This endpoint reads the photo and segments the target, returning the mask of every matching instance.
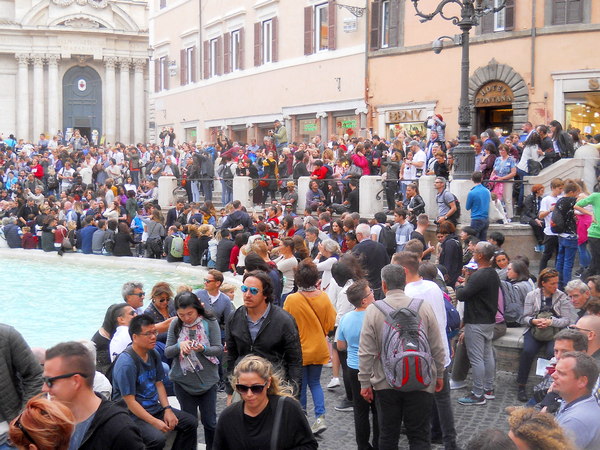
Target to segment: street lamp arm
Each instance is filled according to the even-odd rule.
[[[458,4],[461,8],[465,5],[459,0],[442,0],[438,5],[436,9],[431,13],[427,14],[419,10],[418,3],[419,0],[412,0],[415,10],[417,16],[421,18],[421,22],[431,21],[435,16],[439,15],[441,17],[445,20],[451,21],[456,25],[461,19],[457,16],[446,16],[443,11],[447,4]]]

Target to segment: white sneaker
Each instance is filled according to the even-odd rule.
[[[467,382],[465,381],[455,381],[451,379],[450,380],[450,389],[453,390],[461,389],[467,387]]]
[[[338,377],[333,377],[327,386],[328,389],[332,389],[340,386],[340,382]]]

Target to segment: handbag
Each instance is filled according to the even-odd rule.
[[[541,163],[542,162],[537,161],[533,159],[528,159],[527,162],[527,168],[528,176],[538,176],[543,167]]]
[[[269,187],[269,181],[267,179],[268,176],[266,175],[260,179],[259,184],[260,186],[264,188]]]
[[[554,336],[561,330],[557,327],[549,326],[545,328],[532,327],[531,333],[534,338],[539,341],[544,342],[548,342],[554,340]],[[553,311],[544,311],[537,314],[534,319],[547,319],[553,317]],[[540,296],[543,304],[543,295],[540,289]]]
[[[532,337],[539,341],[544,342],[548,342],[554,340],[554,336],[561,330],[556,327],[551,326],[544,328],[532,327]],[[534,319],[547,319],[552,317],[553,315],[551,311],[547,311],[545,312],[541,312],[536,315]]]

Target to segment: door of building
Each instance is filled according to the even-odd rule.
[[[489,128],[500,130],[503,135],[507,135],[513,131],[513,107],[514,95],[511,88],[505,83],[500,81],[495,80],[484,84],[476,93],[474,100],[476,115],[476,122],[475,124],[477,135]]]
[[[102,84],[99,74],[92,68],[88,66],[75,66],[68,70],[63,77],[63,129],[71,128],[80,130],[82,136],[86,136],[91,143],[92,141],[92,134],[97,130],[97,136],[102,136]]]

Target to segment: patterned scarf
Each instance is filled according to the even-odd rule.
[[[211,346],[205,329],[203,323],[203,319],[200,315],[193,323],[188,325],[184,323],[178,337],[178,342],[194,340],[205,348]],[[184,375],[189,371],[194,372],[197,370],[202,370],[203,366],[199,360],[196,352],[192,351],[187,356],[180,352],[179,358],[180,366]],[[205,355],[206,359],[216,365],[219,361],[217,357]],[[191,340],[190,336],[195,337],[195,338]]]

